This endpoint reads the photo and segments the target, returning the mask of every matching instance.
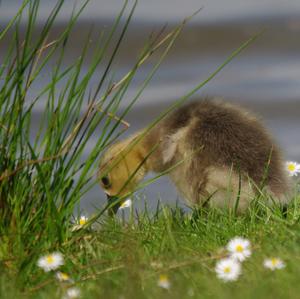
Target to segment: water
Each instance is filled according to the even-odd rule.
[[[157,30],[167,23],[172,25],[177,23],[200,7],[204,8],[184,30],[181,36],[138,102],[126,119],[131,125],[129,134],[149,123],[164,109],[181,96],[185,94],[203,80],[221,64],[231,52],[252,35],[264,29],[266,29],[259,39],[233,61],[194,97],[209,96],[220,96],[249,108],[261,117],[267,128],[271,131],[283,150],[286,159],[296,160],[300,161],[300,140],[299,136],[300,120],[300,0],[281,1],[259,0],[252,1],[234,0],[226,1],[226,6],[222,0],[184,1],[177,0],[151,1],[140,1],[117,63],[114,68],[116,78],[120,78],[129,70],[151,31]],[[111,1],[93,0],[81,18],[68,53],[69,60],[66,65],[75,57],[79,55],[80,46],[84,41],[91,22],[99,29],[110,26],[122,2],[118,0]],[[155,206],[157,198],[174,204],[178,197],[174,188],[165,177],[149,187],[141,194],[148,199],[151,207]],[[94,205],[100,207],[104,199],[103,194],[99,196],[100,188],[96,187],[82,199],[82,207],[91,213]],[[123,108],[137,91],[151,68],[145,65],[131,86],[123,104]],[[0,7],[0,24],[4,24],[15,11],[20,1],[3,1]],[[70,13],[73,1],[69,0],[56,25],[57,32],[61,29]],[[41,22],[53,3],[49,1],[42,1]],[[46,84],[50,70],[46,70],[41,76],[36,87]],[[39,105],[35,111],[37,119],[43,107]],[[0,45],[0,60],[6,45]],[[87,154],[96,140],[92,140],[87,149]],[[96,79],[91,85],[96,85]]]

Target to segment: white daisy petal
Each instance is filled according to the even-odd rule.
[[[238,279],[238,278],[241,274],[241,267],[240,263],[236,260],[231,258],[226,258],[217,262],[215,269],[216,273],[218,278],[226,282],[230,281],[234,281]]]
[[[296,162],[291,161],[287,161],[285,165],[287,171],[290,177],[291,176],[297,176],[300,171],[300,164]]]
[[[65,296],[62,298],[67,299],[72,299],[79,298],[81,294],[80,290],[78,288],[74,287],[67,289],[66,292]]]
[[[226,247],[229,253],[231,258],[235,259],[241,262],[251,256],[251,245],[249,240],[244,238],[238,237],[236,237],[229,241],[229,242]]]
[[[62,265],[64,264],[64,262],[63,255],[59,252],[56,252],[43,256],[38,259],[37,265],[41,268],[46,272],[57,269],[58,268]]]
[[[263,263],[264,267],[273,271],[277,269],[283,269],[285,267],[285,263],[279,258],[273,258],[275,257],[271,258],[265,259]]]

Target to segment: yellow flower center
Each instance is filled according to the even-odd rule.
[[[295,171],[296,169],[295,165],[293,164],[288,164],[288,166],[287,167],[289,171]]]
[[[244,249],[242,245],[237,245],[236,247],[236,251],[241,253],[241,251],[242,253]]]
[[[224,268],[224,273],[230,273],[231,272],[231,268],[228,266]]]
[[[162,274],[162,275],[159,276],[159,281],[162,282],[168,282],[168,278],[167,275]]]
[[[272,265],[275,266],[277,265],[278,261],[276,258],[272,258],[271,261]]]
[[[79,223],[81,226],[86,224],[87,221],[86,218],[81,217],[79,221]]]
[[[69,280],[69,275],[65,273],[62,273],[61,271],[60,276],[62,280]]]
[[[54,259],[52,255],[48,255],[46,258],[47,263],[50,264],[54,263]]]

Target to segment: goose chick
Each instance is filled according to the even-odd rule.
[[[215,99],[206,99],[197,102],[193,102],[176,110],[150,130],[145,132],[141,131],[125,140],[112,145],[106,152],[101,160],[99,171],[100,183],[109,197],[124,198],[134,190],[138,184],[149,171],[158,172],[167,172],[181,194],[191,205],[207,205],[222,207],[232,207],[239,197],[238,211],[242,211],[246,209],[252,199],[264,189],[271,199],[285,204],[288,200],[289,183],[287,175],[283,167],[280,151],[259,121],[247,111],[237,106]],[[116,212],[120,204],[114,206],[113,211]]]

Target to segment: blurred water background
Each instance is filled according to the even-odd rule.
[[[153,29],[157,31],[168,23],[170,29],[202,6],[201,11],[186,27],[169,55],[126,119],[130,124],[129,134],[144,126],[175,100],[186,93],[203,80],[221,64],[231,52],[252,35],[264,29],[265,31],[259,39],[233,61],[215,78],[199,92],[195,98],[203,96],[220,96],[232,102],[238,103],[250,109],[260,116],[266,126],[272,133],[282,148],[286,159],[300,160],[300,4],[299,0],[185,0],[141,0],[138,4],[126,38],[114,68],[116,77],[122,77],[133,65],[136,58]],[[67,64],[79,55],[91,24],[97,29],[109,28],[123,4],[122,0],[91,0],[76,26],[76,32],[69,41]],[[167,178],[162,178],[144,190],[140,196],[148,199],[150,207],[156,207],[157,198],[174,205],[178,196],[174,188]],[[105,197],[99,187],[95,186],[81,201],[82,209],[88,212],[101,207]],[[0,6],[0,23],[1,29],[15,13],[22,1],[16,0],[2,0]],[[67,0],[63,10],[55,25],[55,30],[60,31],[68,20],[75,1]],[[149,70],[146,65],[131,86],[124,103],[123,108],[136,92]],[[55,2],[51,0],[41,0],[41,23]],[[44,71],[35,87],[37,90],[48,82],[51,69]],[[36,108],[34,121],[39,119],[43,104]],[[3,43],[0,47],[0,62],[7,45]],[[91,149],[95,140],[92,140],[87,150]]]

